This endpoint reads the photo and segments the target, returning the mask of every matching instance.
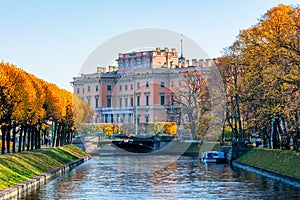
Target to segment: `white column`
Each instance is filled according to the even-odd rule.
[[[112,119],[111,120],[111,116],[112,115],[108,114],[108,123],[109,123],[113,122],[111,121]]]

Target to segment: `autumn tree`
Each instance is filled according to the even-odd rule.
[[[6,70],[9,65],[5,63],[1,63],[0,72],[0,123],[2,139],[1,141],[2,147],[1,149],[2,155],[5,151],[5,144],[6,140],[5,139],[7,126],[9,125],[8,122],[10,119],[11,114],[12,116],[13,104],[11,103],[12,99],[12,98],[10,94],[11,86],[12,88],[11,83],[9,79],[10,77],[7,75]]]
[[[244,129],[249,134],[255,133],[262,136],[269,146],[275,148],[283,147],[288,145],[290,138],[294,141],[299,137],[299,122],[298,118],[299,112],[298,100],[299,92],[299,64],[300,56],[299,49],[300,28],[299,7],[295,7],[283,5],[279,5],[271,9],[252,27],[246,30],[242,30],[233,45],[228,48],[223,58],[223,77],[227,77],[226,81],[227,95],[227,112],[231,112],[231,117],[227,117],[227,122],[240,139],[242,139]],[[235,127],[230,119],[234,118],[239,124]],[[241,123],[243,119],[246,123]],[[238,99],[239,101],[234,103]]]
[[[55,147],[71,143],[72,138],[72,134],[76,128],[76,126],[75,117],[73,106],[73,95],[68,91],[60,89],[55,85],[44,81],[22,70],[11,64],[2,62],[0,65],[0,103],[1,108],[0,115],[0,127],[2,139],[1,146],[1,150],[2,154],[16,151],[16,145],[15,143],[17,134],[19,134],[19,147],[17,151],[37,149],[41,147],[41,142],[46,134],[46,133],[41,130],[48,126],[49,122],[53,122],[55,125],[55,130],[53,134]],[[85,101],[76,99],[84,109],[85,114],[79,119],[82,120],[89,118],[86,116],[91,116],[91,110],[87,107]]]
[[[184,122],[185,126],[191,130],[192,137],[195,138],[197,134],[197,129],[200,124],[201,119],[206,115],[207,115],[211,108],[209,92],[208,91],[207,84],[206,80],[200,71],[192,69],[182,72],[181,85],[180,87],[175,87],[170,89],[170,93],[172,94],[174,103],[176,107],[180,108],[181,116]]]
[[[226,108],[225,117],[227,125],[231,128],[232,132],[232,138],[236,140],[243,140],[243,124],[242,126],[243,118],[241,108],[241,102],[243,93],[242,92],[242,85],[244,84],[242,76],[243,72],[243,69],[240,63],[241,63],[240,57],[239,44],[236,42],[231,46],[224,50],[224,57],[219,59],[217,63],[218,69],[220,70],[224,85],[225,85],[226,103]],[[223,134],[225,130],[223,126]]]

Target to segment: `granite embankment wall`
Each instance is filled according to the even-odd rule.
[[[259,167],[253,166],[246,164],[241,163],[236,161],[232,161],[232,166],[245,170],[256,173],[260,175],[280,181],[298,188],[300,188],[300,179],[284,175],[267,170]]]
[[[45,184],[56,177],[58,177],[71,170],[84,162],[90,159],[92,157],[89,155],[85,156],[65,165],[62,166],[40,175],[27,181],[4,190],[0,191],[0,200],[9,199],[19,199],[20,196],[30,192],[40,186]]]

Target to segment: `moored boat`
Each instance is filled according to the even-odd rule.
[[[226,158],[224,154],[224,152],[216,151],[208,151],[204,152],[201,152],[199,155],[199,156],[201,160],[201,162],[206,163],[218,163],[222,164],[227,162]]]

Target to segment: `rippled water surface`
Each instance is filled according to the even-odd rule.
[[[119,157],[96,157],[81,165],[65,175],[50,182],[44,186],[31,193],[21,199],[41,199],[45,200],[54,199],[115,199],[219,199],[300,199],[300,191],[299,189],[256,174],[231,167],[227,165],[205,165],[200,163],[198,159],[189,157],[180,157],[177,161],[177,157],[169,156],[121,156]]]

